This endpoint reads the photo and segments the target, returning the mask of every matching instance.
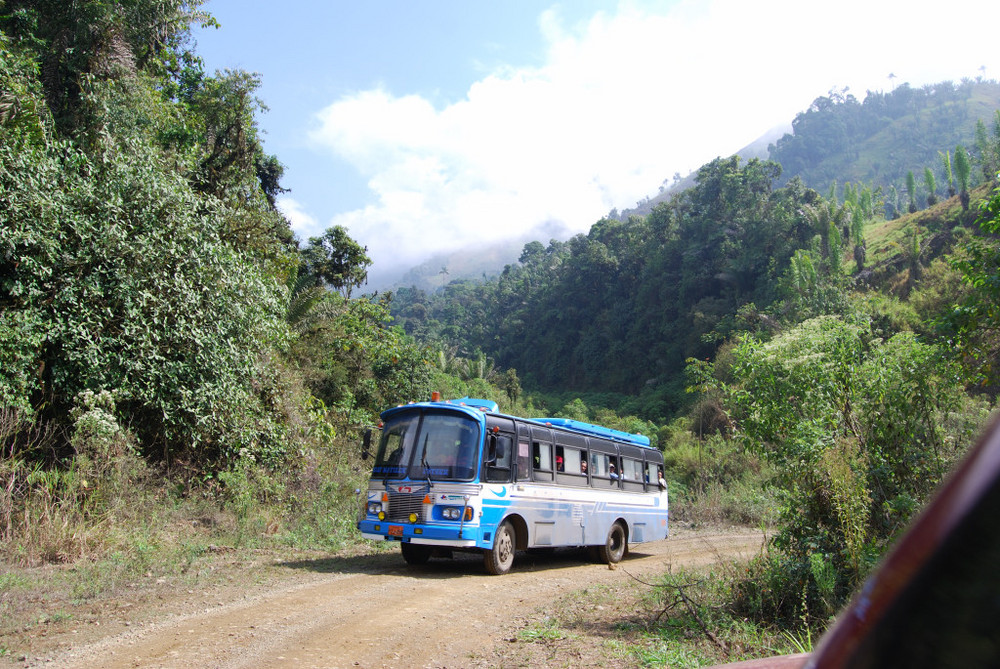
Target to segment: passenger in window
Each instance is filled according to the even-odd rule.
[[[561,472],[564,471],[564,460],[562,456],[557,456],[556,459],[556,467],[557,471]]]
[[[580,469],[582,474],[586,474],[588,469],[587,463],[586,459],[582,459],[580,465]]]
[[[619,476],[617,472],[614,464],[609,464],[609,477],[613,480],[618,480]]]
[[[667,484],[664,478],[662,469],[658,469],[658,484],[661,490],[666,490]]]

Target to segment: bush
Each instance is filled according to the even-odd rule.
[[[766,583],[776,574],[785,574],[791,587],[802,591],[801,609],[813,611],[839,607],[919,506],[926,500],[967,442],[944,431],[962,407],[962,389],[955,368],[936,347],[919,342],[911,333],[902,332],[884,340],[872,332],[870,321],[825,317],[806,322],[764,344],[748,339],[737,349],[736,384],[728,388],[728,400],[746,448],[771,462],[779,490],[781,528],[773,543],[778,553],[761,573]],[[836,582],[808,580],[818,556],[833,568]],[[767,605],[786,616],[786,600]]]

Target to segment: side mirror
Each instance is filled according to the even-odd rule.
[[[372,433],[370,428],[365,431],[363,437],[363,441],[361,455],[362,459],[365,460],[370,456],[370,449]]]
[[[491,464],[497,462],[498,456],[502,458],[502,453],[498,453],[498,441],[496,435],[492,434],[489,437],[486,460],[487,464]]]

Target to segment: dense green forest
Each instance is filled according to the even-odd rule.
[[[364,282],[370,262],[364,250],[340,227],[300,243],[275,207],[283,170],[280,160],[264,150],[259,125],[258,77],[243,71],[207,72],[191,48],[190,28],[215,22],[194,3],[180,0],[118,3],[9,0],[0,4],[0,480],[0,550],[24,563],[78,557],[90,546],[131,541],[123,535],[95,542],[95,530],[110,513],[151,514],[140,501],[144,489],[155,507],[169,490],[248,510],[247,499],[267,499],[290,524],[286,531],[341,541],[352,514],[330,514],[331,508],[347,510],[362,469],[352,461],[358,432],[386,406],[429,394],[433,370],[422,347],[390,325],[385,301],[351,295]],[[174,488],[145,488],[166,476]]]
[[[648,434],[665,453],[675,519],[703,517],[775,525],[772,548],[726,585],[725,610],[767,625],[823,627],[971,442],[997,399],[1000,354],[998,319],[1000,118],[994,81],[948,85],[816,101],[763,161],[720,158],[700,168],[694,186],[657,205],[649,216],[598,220],[585,236],[525,244],[519,261],[491,280],[453,282],[432,294],[409,288],[379,297],[359,294],[372,261],[342,227],[297,241],[275,205],[284,168],[261,141],[257,76],[242,71],[206,72],[190,41],[191,26],[215,22],[192,1],[4,0],[0,4],[0,561],[26,566],[86,559],[126,579],[151,567],[150,550],[170,551],[172,520],[210,517],[228,541],[333,548],[356,542],[354,488],[365,484],[357,437],[385,406],[442,393],[493,398],[509,413],[563,415]],[[851,140],[862,135],[920,148],[903,160],[891,142],[883,157],[840,172],[844,146],[860,160],[875,145]],[[915,117],[908,135],[892,120]]]

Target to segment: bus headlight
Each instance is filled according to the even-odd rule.
[[[463,507],[444,507],[441,511],[442,518],[448,520],[460,520],[463,515]],[[465,521],[471,521],[473,516],[473,508],[469,506],[464,508]]]
[[[368,502],[367,507],[367,513],[370,515],[378,515],[382,510],[382,504],[379,502]]]

